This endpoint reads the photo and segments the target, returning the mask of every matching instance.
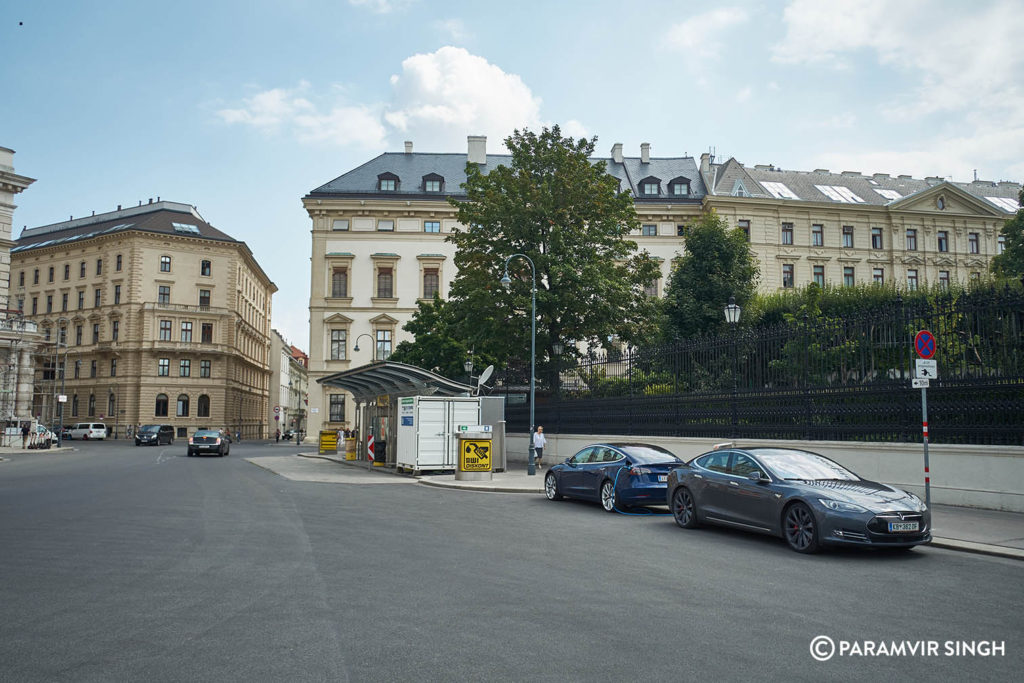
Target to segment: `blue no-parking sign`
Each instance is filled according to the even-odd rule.
[[[930,331],[926,330],[921,330],[916,335],[914,341],[915,350],[919,356],[924,359],[931,359],[934,355],[936,348],[936,342],[934,337]]]

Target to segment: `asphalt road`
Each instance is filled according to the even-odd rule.
[[[181,440],[169,447],[136,448],[124,443],[75,443],[78,453],[18,453],[0,464],[0,681],[590,681],[788,679],[1015,680],[1024,662],[1023,563],[926,547],[907,553],[832,552],[807,558],[789,551],[781,541],[717,529],[681,530],[667,517],[610,516],[595,505],[530,496],[445,490],[405,483],[290,480],[244,460],[287,456],[295,447],[236,443],[229,458],[187,458]],[[937,641],[938,656],[839,656],[822,663],[810,657],[810,643],[819,634],[839,641]],[[1005,653],[994,656],[946,656],[947,641],[997,641]]]

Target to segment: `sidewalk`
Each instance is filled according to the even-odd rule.
[[[932,505],[933,540],[930,545],[950,549],[1024,560],[1024,514],[1020,513],[941,505]],[[544,470],[538,469],[534,476],[528,475],[522,465],[505,472],[494,473],[491,481],[458,481],[453,474],[422,475],[417,478],[420,483],[428,486],[484,492],[544,494]],[[386,467],[374,467],[366,461],[346,461],[342,458],[311,453],[298,453],[302,457],[327,459],[351,467],[356,467],[399,476],[406,476]]]

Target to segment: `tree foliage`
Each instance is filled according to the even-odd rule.
[[[619,191],[616,179],[607,174],[604,162],[590,162],[596,140],[563,138],[558,125],[537,133],[516,130],[505,142],[512,159],[488,171],[473,163],[467,164],[466,200],[450,199],[462,227],[447,238],[456,246],[455,264],[458,269],[447,303],[422,306],[406,329],[416,334],[416,343],[402,348],[403,357],[447,368],[459,353],[471,348],[500,364],[510,359],[530,360],[531,267],[523,258],[512,258],[507,267],[512,284],[508,291],[500,284],[508,257],[524,253],[536,267],[537,355],[540,377],[555,342],[564,344],[567,356],[575,352],[571,342],[604,342],[614,334],[627,341],[639,340],[642,327],[656,313],[656,301],[643,295],[643,286],[658,277],[658,264],[626,237],[639,226],[630,194]],[[450,337],[443,343],[434,338],[442,335]]]
[[[725,325],[724,308],[730,297],[735,297],[736,303],[742,307],[754,296],[758,275],[758,268],[744,233],[739,229],[729,229],[725,220],[710,210],[685,229],[685,254],[675,263],[665,294],[663,337],[667,340],[681,339],[722,329]]]
[[[1019,193],[1018,200],[1021,207],[1013,218],[1004,223],[1001,233],[1005,238],[1006,243],[1004,252],[994,257],[991,266],[992,273],[1000,277],[1014,279],[1024,278],[1024,188]]]

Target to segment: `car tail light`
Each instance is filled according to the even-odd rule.
[[[631,476],[638,476],[652,473],[652,470],[646,467],[633,466],[629,472]]]

